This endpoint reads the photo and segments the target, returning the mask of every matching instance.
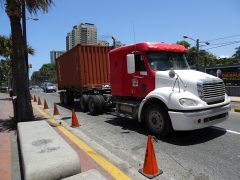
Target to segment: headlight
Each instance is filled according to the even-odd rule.
[[[183,106],[196,106],[199,104],[197,102],[191,99],[183,98],[179,100],[179,103]]]
[[[197,82],[197,87],[199,98],[204,101],[203,89],[203,85],[202,82],[198,81],[200,82]]]

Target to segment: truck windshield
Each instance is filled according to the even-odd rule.
[[[149,66],[150,64],[151,69],[157,71],[157,70],[161,71],[170,70],[183,70],[190,69],[184,53],[178,52],[166,52],[152,51],[146,53],[148,60]]]

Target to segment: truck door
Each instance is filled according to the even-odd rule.
[[[145,97],[147,94],[147,72],[146,67],[144,63],[144,60],[142,54],[138,53],[140,54],[135,54],[135,72],[132,78],[132,84],[131,93],[133,96],[140,97]]]

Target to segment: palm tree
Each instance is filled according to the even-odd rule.
[[[3,71],[5,75],[8,75],[12,74],[12,62],[10,58],[10,56],[13,50],[12,41],[12,36],[11,33],[9,37],[2,35],[0,35],[0,56],[3,56],[5,59],[6,60],[1,63],[1,67],[2,73]],[[34,49],[29,45],[27,43],[27,53],[31,55],[34,55],[35,53],[35,49]],[[13,77],[9,76],[9,83],[7,84],[10,84],[11,78]],[[13,87],[13,90],[17,89],[15,88],[17,87]],[[15,83],[12,84],[15,85]],[[16,92],[12,93],[15,94],[15,93]],[[14,82],[14,79],[13,80]]]
[[[1,36],[0,37],[0,56],[2,56],[7,60],[8,60],[10,55],[12,51],[12,44],[11,40],[12,42],[12,38],[11,36],[9,37],[3,35]]]
[[[13,50],[10,56],[12,61],[12,67],[13,77],[15,81],[17,98],[17,108],[18,110],[16,115],[19,122],[28,121],[33,121],[34,119],[33,111],[31,103],[30,94],[28,85],[28,68],[26,64],[25,54],[24,49],[24,42],[21,23],[21,17],[25,15],[23,11],[25,12],[25,5],[30,14],[37,14],[38,11],[42,11],[43,13],[48,12],[48,8],[55,4],[51,0],[2,0],[1,2],[5,4],[6,12],[9,17],[10,21],[11,29]]]

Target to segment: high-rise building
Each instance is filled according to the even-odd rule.
[[[50,51],[50,55],[51,63],[52,63],[56,62],[56,58],[57,58],[66,52],[67,51]]]
[[[97,27],[93,25],[95,24],[85,23],[86,24],[81,23],[81,24],[73,26],[73,28],[71,32],[67,33],[66,40],[66,50],[69,50],[78,44],[93,44],[97,45]]]

